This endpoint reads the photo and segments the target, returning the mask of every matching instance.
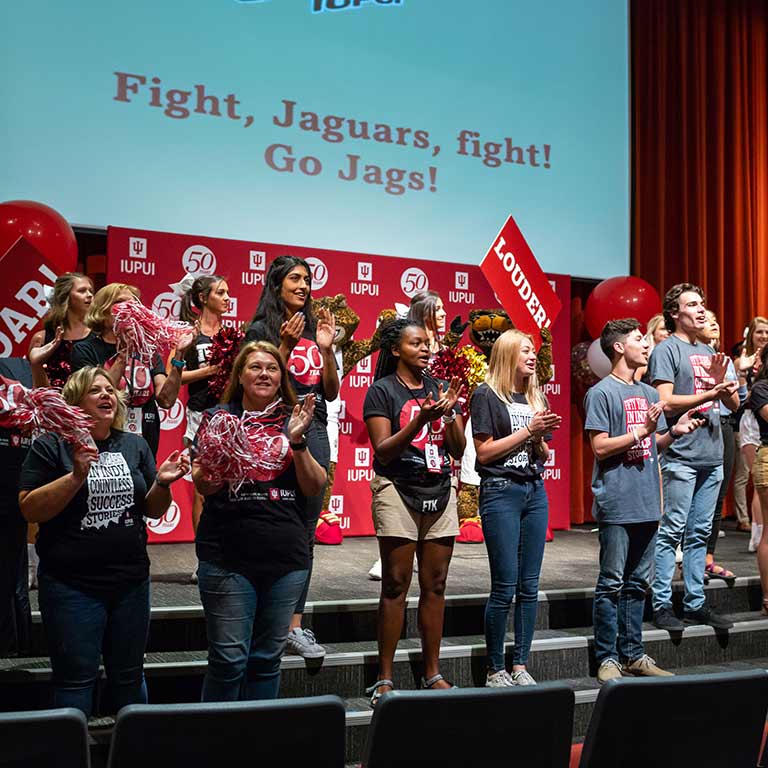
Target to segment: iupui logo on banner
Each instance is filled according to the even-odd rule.
[[[510,317],[515,327],[527,333],[538,335],[539,329],[551,327],[561,309],[561,303],[518,227],[513,217],[509,216],[481,263],[480,268]]]
[[[266,256],[266,252],[262,250],[249,250],[248,271],[241,271],[241,281],[244,286],[249,285],[254,286],[258,285],[263,286],[265,278]]]
[[[58,275],[51,265],[42,254],[23,238],[19,238],[0,259],[0,273],[4,276],[0,287],[0,357],[21,357],[27,353],[32,333],[48,310],[46,290],[51,290]]]

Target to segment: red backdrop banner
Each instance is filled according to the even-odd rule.
[[[449,321],[458,314],[466,321],[470,308],[498,308],[498,300],[478,267],[268,243],[251,242],[110,227],[108,237],[108,281],[135,284],[141,289],[143,302],[162,314],[177,314],[179,300],[170,287],[190,271],[226,276],[233,301],[231,311],[224,321],[232,325],[249,322],[255,311],[269,264],[276,256],[288,253],[304,258],[311,265],[314,297],[345,293],[348,304],[361,318],[354,338],[364,339],[373,335],[379,310],[408,302],[414,293],[428,288],[439,292],[444,301]],[[366,391],[373,381],[375,358],[364,358],[342,382],[339,455],[331,507],[341,518],[345,535],[373,535],[368,483],[372,477],[372,453],[362,418],[362,406]],[[550,501],[550,525],[555,530],[569,527],[569,434],[566,426],[555,434],[546,478]],[[555,378],[544,387],[554,410],[566,414],[570,397],[570,331],[567,316],[553,322]],[[174,504],[164,518],[150,523],[150,541],[189,541],[193,538],[190,515],[192,491],[189,481],[173,485]],[[180,401],[172,409],[161,413],[160,460],[180,445],[184,426],[184,409]],[[570,277],[549,275],[547,286],[554,290],[562,303],[570,300]]]

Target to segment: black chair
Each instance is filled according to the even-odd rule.
[[[597,699],[583,747],[580,768],[657,768],[689,766],[721,766],[731,768],[754,768],[757,763],[768,703],[768,674],[763,670],[756,671],[657,678],[611,680],[603,686]]]
[[[463,766],[498,766],[517,765],[529,768],[568,768],[574,710],[574,692],[564,684],[552,684],[501,689],[464,689],[412,691],[395,691],[385,694],[377,703],[371,723],[363,766],[367,768],[401,768],[432,765],[448,768]]]
[[[90,767],[87,721],[82,711],[72,708],[0,714],[0,768],[13,768],[86,768]]]
[[[321,696],[309,698],[227,703],[153,705],[129,705],[118,712],[107,768],[206,768],[242,765],[265,766],[282,764],[311,765],[315,768],[344,768],[345,712],[343,702],[337,696]]]

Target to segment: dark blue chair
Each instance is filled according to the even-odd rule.
[[[79,710],[71,708],[0,714],[0,768],[90,768],[87,723],[84,714]]]
[[[152,705],[129,705],[118,712],[109,755],[108,768],[210,768],[214,766],[265,766],[283,764],[310,765],[314,768],[343,768],[345,743],[345,710],[342,700],[333,695],[307,698],[227,703]]]
[[[547,683],[535,686],[500,689],[464,689],[412,691],[395,691],[385,694],[377,703],[371,723],[364,762],[365,768],[422,768],[429,765],[451,768],[474,766],[524,766],[528,768],[568,768],[574,713],[574,692],[563,684]]]
[[[583,747],[580,768],[680,768],[684,766],[718,766],[730,768],[756,768],[768,703],[768,673],[762,669],[754,671],[658,678],[612,680],[604,685],[598,696]]]

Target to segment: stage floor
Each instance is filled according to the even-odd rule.
[[[309,602],[378,598],[379,582],[368,580],[368,571],[378,555],[377,542],[374,537],[347,538],[340,546],[315,546],[315,567],[309,593]],[[598,572],[598,536],[592,526],[580,526],[568,531],[557,531],[554,540],[546,545],[540,587],[542,591],[579,588],[593,588]],[[200,600],[197,588],[190,583],[190,576],[197,564],[193,544],[156,544],[149,547],[153,585],[153,606],[199,605]],[[456,544],[448,578],[447,595],[488,594],[490,584],[485,544]],[[739,577],[758,575],[756,556],[746,551],[750,535],[735,531],[730,521],[726,521],[725,537],[718,540],[716,560],[731,569]],[[419,594],[415,579],[410,591],[412,595]]]

